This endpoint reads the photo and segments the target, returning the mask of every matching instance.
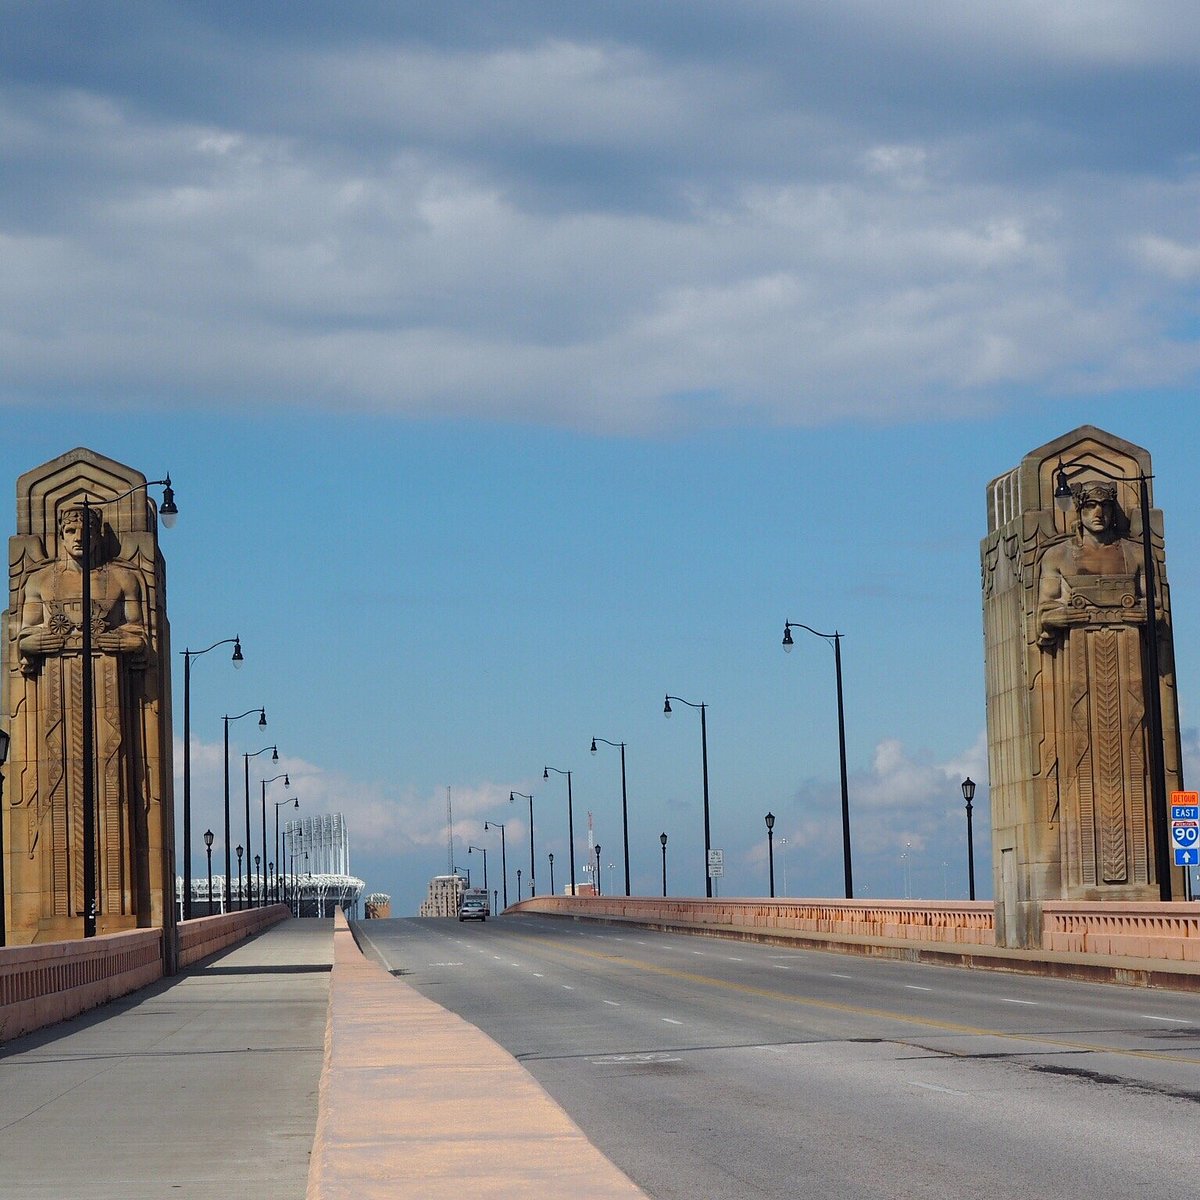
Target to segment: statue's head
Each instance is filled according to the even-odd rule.
[[[101,544],[102,522],[100,510],[95,507],[69,503],[58,509],[57,521],[59,553],[78,561],[82,561],[83,551],[83,533],[85,521],[90,525],[89,538],[93,559]]]
[[[1124,534],[1128,528],[1128,522],[1117,501],[1117,487],[1113,482],[1091,480],[1077,483],[1071,485],[1077,519],[1080,527],[1097,534],[1110,531]]]

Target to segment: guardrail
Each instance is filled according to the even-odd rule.
[[[132,930],[71,941],[61,941],[0,948],[0,1042],[70,1018],[153,983],[164,976],[163,931],[157,928]],[[184,968],[291,915],[286,905],[195,918],[177,925],[177,964]]]

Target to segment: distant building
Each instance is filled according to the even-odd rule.
[[[462,896],[466,889],[465,877],[455,874],[438,876],[430,881],[427,898],[420,907],[419,917],[457,917]]]
[[[381,893],[371,893],[364,898],[365,919],[388,919],[391,915],[391,896]]]

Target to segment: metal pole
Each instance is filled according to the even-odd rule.
[[[528,797],[529,805],[530,858],[529,880],[531,898],[536,896],[534,837],[534,824],[533,797],[531,793]]]
[[[249,766],[249,755],[244,755],[244,784],[245,806],[245,822],[246,828],[245,847],[247,855],[252,847],[250,811]],[[243,906],[239,896],[239,909]],[[239,869],[239,881],[240,879],[240,867]]]
[[[83,885],[83,934],[85,938],[96,936],[97,931],[96,822],[94,784],[94,681],[93,676],[90,562],[91,556],[91,509],[86,495],[83,499],[81,606],[81,622],[82,644],[81,649],[82,719]]]
[[[569,836],[569,851],[571,891],[572,896],[577,895],[574,855],[573,810],[572,778],[571,771],[567,770],[568,790]]]
[[[968,855],[969,879],[969,897],[973,902],[976,898],[975,879],[973,843],[972,806],[971,800],[966,800]]]
[[[845,898],[853,898],[852,857],[850,828],[843,692],[843,683],[840,648],[841,634],[835,631],[833,638],[834,643],[839,742],[843,842]]]
[[[507,887],[506,853],[505,844],[505,829],[503,825],[500,825],[502,848],[502,881],[503,885],[502,889],[504,908],[508,908]]]
[[[223,718],[224,734],[224,833],[225,887],[228,894],[231,871],[231,844],[230,806],[229,751],[229,718],[226,714]]]
[[[190,677],[191,653],[185,649],[184,698],[183,799],[184,878],[183,883],[183,919],[190,919],[192,915],[191,884],[191,764],[190,741]]]
[[[622,741],[620,746],[621,758],[622,792],[623,845],[624,849],[625,893],[627,897],[631,895],[629,843],[626,779],[625,745]]]
[[[664,831],[660,836],[660,841],[662,853],[662,894],[664,898],[667,896],[667,867],[666,863],[667,837]]]
[[[706,722],[706,704],[699,705],[701,713],[702,739],[704,823],[705,841],[705,868],[706,894],[709,899],[713,897],[713,885],[708,863],[711,845],[710,832],[709,788],[708,771]]]
[[[769,879],[770,897],[774,899],[775,895],[774,865],[773,858],[773,829],[768,828],[769,873]]]

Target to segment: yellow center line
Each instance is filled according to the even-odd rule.
[[[628,967],[650,974],[720,990],[831,1012],[897,1021],[943,1032],[975,1037],[992,1037],[1017,1042],[1024,1042],[1070,1049],[1135,1057],[1156,1061],[1166,1061],[1200,1065],[1200,1058],[1173,1055],[1166,1051],[1125,1049],[1039,1034],[1012,1033],[928,1017],[922,1017],[847,1003],[793,995],[770,988],[723,980],[607,952],[601,952],[568,945],[549,946],[541,939],[525,935],[511,935],[552,957],[557,954],[563,962],[570,955]],[[948,1054],[957,1057],[967,1056],[947,1049]]]

